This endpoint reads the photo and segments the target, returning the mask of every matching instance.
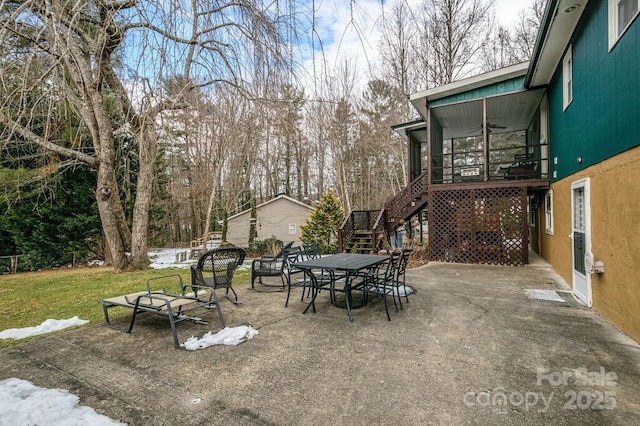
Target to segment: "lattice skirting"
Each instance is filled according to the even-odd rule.
[[[509,265],[522,265],[528,263],[528,241],[527,192],[526,188],[509,188],[494,188],[430,191],[429,196],[428,208],[429,230],[429,246],[428,251],[430,260],[464,263],[479,263]]]

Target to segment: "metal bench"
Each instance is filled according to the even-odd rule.
[[[506,167],[500,167],[497,171],[504,174],[504,179],[512,180],[517,179],[531,179],[536,177],[536,173],[538,161],[534,159],[533,154],[516,154],[514,157],[514,162],[510,165]]]

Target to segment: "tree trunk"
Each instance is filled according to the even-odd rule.
[[[129,264],[125,251],[130,247],[131,235],[127,225],[123,207],[120,199],[119,188],[116,175],[115,158],[115,152],[113,142],[113,133],[109,116],[104,106],[101,92],[97,90],[88,98],[91,102],[87,102],[85,108],[90,109],[94,120],[91,127],[95,151],[98,158],[98,165],[96,199],[105,237],[112,259],[114,271],[119,272],[126,270]]]
[[[114,170],[105,164],[101,164],[98,170],[98,174],[96,196],[98,208],[108,249],[112,257],[113,267],[116,272],[120,272],[128,268],[128,259],[126,258],[124,241],[120,231],[120,225],[117,219],[119,215],[118,211],[122,212]]]
[[[133,214],[132,233],[132,252],[130,264],[130,268],[135,269],[144,269],[149,265],[148,250],[148,234],[149,214],[151,199],[154,174],[154,162],[157,154],[158,148],[151,130],[144,124],[139,136],[139,167],[135,201]]]

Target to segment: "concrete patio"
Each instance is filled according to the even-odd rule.
[[[286,293],[250,291],[247,284],[237,288],[244,305],[236,306],[225,300],[221,303],[228,326],[251,324],[260,334],[239,346],[217,346],[194,352],[174,349],[168,323],[164,318],[142,318],[129,335],[95,324],[0,350],[0,378],[19,377],[42,387],[67,389],[81,398],[81,402],[112,418],[133,425],[213,425],[258,424],[281,425],[320,424],[344,425],[399,424],[637,424],[640,417],[640,347],[590,310],[560,303],[532,300],[525,289],[567,289],[548,264],[535,257],[531,266],[517,267],[433,263],[407,271],[407,282],[416,290],[407,306],[388,322],[380,298],[354,312],[354,322],[350,324],[345,311],[330,305],[324,293],[316,313],[300,314],[305,306],[297,289],[290,307],[284,308]],[[182,323],[178,325],[179,340],[219,328],[213,314],[211,326]]]

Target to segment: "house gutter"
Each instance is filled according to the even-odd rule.
[[[531,89],[547,86],[559,65],[567,47],[571,42],[575,30],[584,12],[588,6],[589,0],[549,0],[537,38],[529,68],[525,77],[524,88]]]
[[[533,78],[533,74],[535,73],[543,48],[546,43],[549,29],[553,21],[553,17],[556,15],[558,6],[559,0],[549,0],[546,7],[542,23],[542,27],[539,29],[538,34],[534,48],[534,51],[529,65],[529,69],[526,75],[524,85],[525,88],[530,89],[531,82]]]

